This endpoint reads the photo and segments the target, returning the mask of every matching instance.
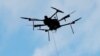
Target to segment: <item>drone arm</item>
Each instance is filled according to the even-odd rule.
[[[61,25],[60,26],[60,27],[68,25],[70,25],[70,23],[65,24]]]
[[[59,21],[65,20],[66,22],[66,18],[69,18],[71,13],[72,14],[77,11],[72,11],[72,12],[65,16],[60,19]]]
[[[81,17],[69,23],[61,25],[61,27],[64,26],[72,24],[76,24],[74,23],[82,18]]]
[[[37,25],[34,25],[32,26],[37,27],[45,26],[47,25],[41,24]]]
[[[44,20],[36,19],[31,19],[28,21],[42,21]]]
[[[28,19],[30,21],[42,21],[44,20],[36,19],[24,17],[20,17],[23,19]]]
[[[63,26],[70,25],[72,32],[74,35],[74,31],[72,25],[72,24],[76,24],[74,23],[82,18],[81,17],[69,23],[62,25],[61,24],[61,28]]]
[[[65,16],[60,19],[59,21],[66,20],[66,18],[70,17],[70,14],[69,14]]]

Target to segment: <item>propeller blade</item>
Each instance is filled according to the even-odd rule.
[[[76,12],[76,10],[75,10],[70,13],[71,14],[72,14]]]
[[[64,13],[64,12],[56,8],[52,7],[50,8],[54,9],[58,12]]]

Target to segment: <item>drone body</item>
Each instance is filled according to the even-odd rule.
[[[53,19],[49,18],[46,16],[45,15],[44,24],[47,25],[49,28],[49,30],[55,30],[60,27],[60,23],[59,23],[58,19]]]
[[[29,21],[33,21],[33,30],[35,26],[36,27],[39,27],[46,26],[50,29],[37,29],[40,30],[47,32],[48,32],[48,36],[49,38],[48,38],[50,42],[49,32],[49,31],[56,30],[61,27],[63,26],[70,25],[73,33],[74,33],[72,26],[72,24],[76,24],[74,23],[82,18],[81,17],[69,23],[61,25],[60,22],[60,21],[65,20],[66,22],[66,18],[69,18],[71,16],[69,15],[75,12],[76,11],[74,11],[69,14],[65,16],[60,19],[58,19],[57,13],[59,12],[60,13],[64,13],[64,12],[56,8],[52,7],[51,8],[56,10],[56,12],[50,17],[46,16],[45,15],[43,20],[31,18],[23,17],[20,18],[24,19],[28,19]],[[44,24],[42,24],[34,25],[34,21],[43,21]],[[54,18],[54,16],[55,16],[55,17]]]

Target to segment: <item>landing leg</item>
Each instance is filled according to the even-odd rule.
[[[74,31],[71,24],[70,25],[71,29],[73,34],[74,34]]]
[[[50,41],[50,34],[48,30],[48,41]]]
[[[34,29],[34,21],[33,23],[33,31]]]

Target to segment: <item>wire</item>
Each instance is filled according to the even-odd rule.
[[[59,54],[56,42],[54,35],[53,33],[53,37],[54,45],[55,45],[56,55],[59,56]]]

